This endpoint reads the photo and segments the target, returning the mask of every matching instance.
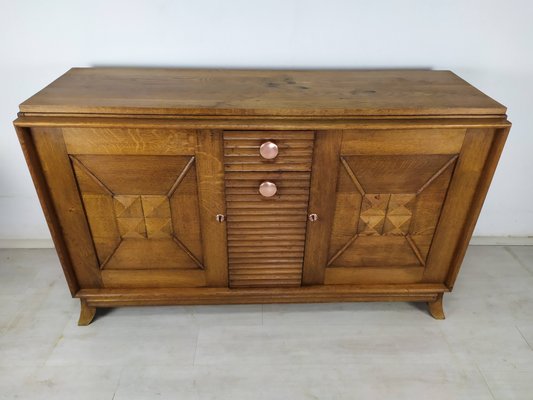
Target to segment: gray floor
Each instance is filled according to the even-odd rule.
[[[122,308],[99,314],[89,327],[77,327],[78,301],[70,299],[55,253],[51,250],[0,250],[0,399],[7,399],[220,399],[470,399],[533,399],[533,247],[501,247],[475,246],[470,248],[454,292],[445,296],[446,321],[435,321],[420,304],[385,303]]]

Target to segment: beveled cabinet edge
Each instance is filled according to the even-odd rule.
[[[479,193],[480,183],[487,172],[487,166],[496,155],[492,150],[494,138],[497,132],[495,128],[472,128],[467,130],[465,137],[446,197],[429,252],[422,282],[432,283],[441,282],[454,283],[447,279],[454,265],[459,268],[459,264],[453,264],[458,259],[462,260],[472,234],[474,226],[480,211],[481,205],[476,209],[474,205],[477,197],[482,202],[487,192]],[[441,245],[433,246],[437,242]]]
[[[475,194],[468,213],[468,217],[463,227],[460,238],[449,267],[447,276],[444,282],[447,287],[452,290],[457,277],[480,213],[491,183],[504,146],[510,131],[510,127],[495,129],[493,133],[492,142],[483,169],[482,173],[479,179]]]
[[[80,286],[76,277],[63,235],[62,236],[58,218],[56,214],[46,181],[41,168],[39,159],[36,153],[35,146],[32,139],[30,129],[15,125],[16,132],[37,193],[55,247],[71,294],[74,297],[79,290]]]
[[[91,236],[85,209],[62,134],[62,128],[50,127],[32,129],[32,139],[35,144],[36,154],[42,168],[43,176],[49,190],[51,205],[54,208],[60,230],[72,263],[72,267],[80,287],[89,288],[102,288],[102,283],[100,272],[100,268],[97,258],[93,240]]]

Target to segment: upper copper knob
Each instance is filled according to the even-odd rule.
[[[261,144],[260,149],[260,155],[265,159],[273,159],[277,156],[279,151],[278,146],[274,143],[270,141],[268,141]]]
[[[262,196],[267,197],[271,197],[275,195],[277,191],[277,187],[274,182],[267,181],[263,181],[259,186],[259,191]]]

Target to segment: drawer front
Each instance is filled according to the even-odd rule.
[[[302,171],[309,172],[311,168],[314,132],[309,132],[241,131],[229,131],[224,133],[224,146],[225,166],[226,172],[235,171]],[[275,145],[277,154],[274,158],[268,159],[261,156],[261,145],[271,143]]]
[[[229,287],[240,287],[299,286],[301,282],[309,194],[310,172],[313,150],[314,132],[305,132],[240,131],[224,133],[225,192],[226,198],[229,275]],[[269,160],[261,156],[260,151],[261,145],[268,142],[274,143],[277,147],[278,153],[276,157]],[[258,189],[265,182],[274,183],[277,192],[270,197],[263,196]]]

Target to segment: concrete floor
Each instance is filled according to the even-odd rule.
[[[445,296],[446,321],[433,320],[421,304],[395,303],[378,303],[121,308],[100,312],[91,326],[77,327],[79,303],[70,298],[54,250],[0,250],[0,399],[89,399],[93,400],[154,399],[433,399],[533,399],[533,247],[472,246],[469,250],[454,292]]]

